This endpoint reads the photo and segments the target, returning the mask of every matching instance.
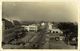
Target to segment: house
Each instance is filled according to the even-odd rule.
[[[54,26],[55,25],[49,22],[48,25],[48,31],[51,33],[64,33],[62,31]]]
[[[34,24],[30,25],[27,26],[25,25],[21,26],[23,27],[28,31],[37,31],[38,30],[38,26]]]
[[[59,29],[53,29],[52,28],[51,33],[64,33]]]

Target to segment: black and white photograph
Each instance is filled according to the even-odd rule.
[[[78,49],[78,20],[77,11],[77,7],[74,3],[70,2],[2,2],[2,43],[1,41],[2,45],[1,45],[3,49]]]

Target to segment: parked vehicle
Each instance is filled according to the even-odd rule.
[[[78,39],[77,34],[71,33],[67,33],[69,34],[66,34],[65,38],[65,42],[70,45],[74,45],[77,46],[78,44]]]
[[[64,36],[59,33],[52,33],[51,35],[50,33],[50,38],[53,39],[58,40],[56,41],[60,40],[63,40],[64,38]]]
[[[77,45],[77,37],[72,37],[69,43],[72,45]]]

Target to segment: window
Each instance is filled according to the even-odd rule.
[[[34,29],[34,27],[30,27],[30,29]]]
[[[52,32],[55,33],[55,31]]]
[[[58,31],[55,32],[58,33]]]

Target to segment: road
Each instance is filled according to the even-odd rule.
[[[22,38],[18,40],[21,41],[25,42],[25,45],[12,45],[8,44],[10,45],[7,44],[3,47],[6,48],[7,48],[10,46],[11,49],[11,46],[14,50],[15,48],[13,47],[20,48],[24,48],[22,49],[26,48],[24,49],[29,49],[30,45],[28,44],[30,44],[28,41],[32,40],[30,41],[36,41],[39,46],[40,47],[36,49],[75,49],[75,47],[70,45],[67,45],[66,42],[65,44],[63,40],[56,41],[55,39],[50,39],[50,35],[45,33],[40,33],[42,34],[31,32],[27,32],[29,33],[25,33],[27,34]],[[39,37],[36,38],[37,35],[42,37],[39,38]],[[31,43],[32,45],[34,42]],[[33,49],[32,47],[31,49]],[[33,38],[32,39],[32,37],[33,37]],[[7,47],[7,46],[8,46],[8,47]]]
[[[50,39],[49,34],[46,34],[46,42],[43,46],[42,49],[75,49],[75,46],[67,45],[66,42],[65,44],[63,40],[56,41],[55,39]]]

